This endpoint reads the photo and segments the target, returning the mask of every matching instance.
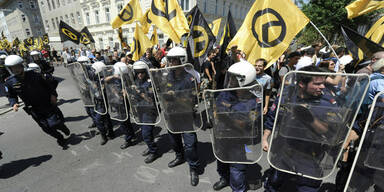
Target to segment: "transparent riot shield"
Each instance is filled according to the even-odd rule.
[[[124,122],[124,121],[128,120],[129,117],[128,113],[128,109],[127,96],[124,84],[123,77],[121,74],[121,71],[115,71],[114,67],[112,66],[106,66],[102,71],[104,79],[104,83],[105,89],[106,99],[108,103],[108,111],[111,118],[111,119]]]
[[[344,191],[355,192],[384,191],[384,92],[379,92],[376,96],[370,108],[367,120],[363,119],[357,123],[365,127],[362,136],[361,135],[362,140],[360,143],[354,160],[346,186]]]
[[[198,110],[199,99],[197,93],[197,83],[195,77],[190,72],[193,67],[191,64],[184,64],[182,65],[168,67],[160,69],[150,69],[150,75],[153,82],[153,85],[157,94],[160,105],[163,112],[163,117],[165,121],[165,125],[168,130],[173,133],[195,132],[202,127],[202,116],[201,111]]]
[[[81,64],[77,62],[69,64],[68,65],[67,67],[72,77],[76,84],[76,86],[78,89],[80,93],[80,96],[83,102],[85,107],[93,107],[94,105],[93,99],[92,98],[90,94],[90,85],[87,79],[88,79],[87,74]]]
[[[354,122],[362,101],[367,91],[369,83],[369,77],[363,74],[321,73],[298,71],[290,72],[284,77],[272,133],[270,140],[270,148],[268,152],[268,160],[271,166],[281,171],[313,179],[320,180],[324,179],[330,176],[334,170],[342,152],[342,147],[350,130]]]
[[[149,69],[134,70],[132,66],[128,66],[128,72],[123,74],[124,76],[124,80],[126,88],[128,95],[128,99],[130,106],[130,112],[132,115],[134,122],[139,125],[155,125],[159,123],[161,119],[160,118],[160,113],[155,98],[156,98],[155,93],[152,86],[152,82],[149,75]]]
[[[214,154],[219,161],[226,163],[232,163],[253,164],[260,160],[262,156],[261,138],[262,134],[262,127],[263,123],[262,118],[263,111],[262,90],[262,86],[258,84],[252,86],[239,88],[232,88],[217,90],[204,90],[204,100],[211,123],[213,127],[211,131],[211,137]]]
[[[106,115],[108,111],[107,110],[107,105],[106,98],[104,90],[104,84],[102,83],[103,75],[101,71],[98,75],[95,73],[90,64],[83,64],[84,67],[88,75],[88,81],[90,85],[90,94],[95,106],[94,105],[95,112],[101,115]]]

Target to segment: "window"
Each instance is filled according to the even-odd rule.
[[[68,0],[68,4],[72,3],[71,2],[71,0]],[[64,1],[65,1],[66,0],[64,0]]]
[[[103,49],[104,45],[103,40],[102,38],[99,38],[99,41],[100,49]]]
[[[30,7],[31,9],[35,9],[36,8],[35,3],[35,2],[31,0],[30,3]]]
[[[23,22],[27,21],[26,20],[26,18],[24,14],[22,14],[21,17]]]
[[[110,22],[110,9],[109,8],[105,8],[105,14],[107,23],[108,22]]]
[[[57,0],[57,7],[60,7],[60,0]]]
[[[52,0],[52,8],[55,9],[56,9],[55,2],[54,1],[56,0]]]
[[[63,7],[64,6],[67,4],[65,2],[67,1],[63,0],[62,3]]]
[[[207,13],[207,0],[204,0],[204,8],[203,6],[204,13]]]
[[[109,46],[112,47],[114,46],[113,38],[111,37],[108,38],[109,44]]]
[[[90,25],[90,15],[88,11],[85,15],[86,15],[86,19],[87,25]]]
[[[50,0],[47,0],[47,4],[48,4],[49,11],[51,11],[51,7]]]
[[[60,16],[60,21],[64,21],[63,16]]]
[[[68,23],[69,23],[69,19],[68,15],[65,15],[65,22]]]
[[[57,16],[55,19],[56,21],[56,25],[58,29],[59,27],[59,20]],[[61,16],[61,18],[62,18],[62,17]]]
[[[73,13],[70,14],[71,20],[71,22],[74,24],[76,24],[75,20],[74,15]]]
[[[97,10],[95,10],[95,16],[96,24],[99,24],[100,23],[99,16],[99,11]]]
[[[217,15],[218,1],[219,0],[216,0],[215,9],[215,15]]]
[[[76,12],[78,23],[79,24],[83,23],[81,21],[81,17],[80,12]]]
[[[22,1],[18,1],[18,6],[21,10],[23,7],[23,2]]]
[[[119,3],[117,7],[118,7],[118,12],[120,12],[123,8],[123,4],[121,3]]]
[[[25,29],[27,37],[28,36],[30,35],[30,30],[29,29]]]
[[[226,2],[224,0],[223,5],[222,16],[225,16],[225,10]]]
[[[49,21],[47,20],[45,20],[46,30],[49,31],[50,30]]]
[[[51,20],[53,28],[54,29],[56,29],[56,27],[54,19],[52,18]]]
[[[185,10],[189,10],[189,0],[180,0],[180,4],[182,9]]]
[[[37,24],[39,22],[39,18],[38,15],[34,15],[34,20]]]

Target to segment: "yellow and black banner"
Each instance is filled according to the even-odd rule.
[[[81,30],[80,35],[81,33],[80,42],[81,43],[85,45],[92,44],[90,43],[95,43],[95,41],[92,36],[92,35],[89,31],[87,27],[85,27]]]
[[[220,19],[217,19],[211,22],[213,23],[209,24],[209,26],[211,29],[214,36],[217,37],[217,36],[219,32],[221,22],[222,18],[218,18]]]
[[[150,11],[150,9],[146,11],[146,12],[140,20],[139,20],[142,27],[144,33],[147,34],[149,32],[149,28],[151,27],[152,22],[149,18],[148,15]]]
[[[367,38],[359,34],[355,31],[347,27],[343,26],[342,27],[342,33],[346,42],[347,47],[348,49],[351,53],[354,58],[357,58],[362,59],[359,55],[359,50],[357,49],[361,49],[361,50],[364,54],[366,57],[371,58],[375,52],[382,51],[384,51],[384,48]]]
[[[13,41],[12,43],[12,47],[19,47],[20,41],[17,36]]]
[[[194,65],[195,70],[200,71],[200,68],[204,62],[210,50],[212,50],[214,44],[216,39],[208,25],[203,15],[196,5],[192,10],[192,21],[190,27],[190,32],[188,38],[187,53],[189,62]]]
[[[157,31],[157,29],[154,25],[153,28],[153,32],[151,37],[150,40],[153,46],[160,44],[159,43],[159,41]]]
[[[239,49],[245,53],[249,62],[251,63],[255,63],[256,59],[263,58],[268,62],[267,68],[273,64],[284,52],[289,46],[294,37],[308,24],[309,20],[306,16],[292,1],[282,0],[274,0],[272,1],[255,1],[248,13],[242,25],[236,35],[227,47],[232,47],[233,45],[237,45]]]
[[[33,46],[34,42],[33,37],[28,37],[30,38],[24,39],[23,43],[24,41],[24,44],[27,48],[31,46]]]
[[[49,42],[49,38],[48,34],[44,34],[43,37],[43,45],[48,45],[50,41]]]
[[[236,29],[234,21],[231,15],[230,9],[227,17],[227,22],[224,28],[223,34],[221,39],[220,42],[220,57],[222,57],[225,53],[227,49],[228,45],[230,42],[235,36],[237,32]]]
[[[188,23],[182,10],[179,5],[177,0],[153,0],[151,4],[150,10],[148,14],[148,18],[162,31],[170,37],[175,43],[180,43],[181,36],[189,32]]]
[[[59,31],[60,37],[62,42],[64,42],[68,40],[74,42],[75,44],[79,44],[80,42],[81,34],[77,31],[64,22],[62,21],[60,21],[59,27]]]
[[[351,19],[368,13],[379,9],[384,8],[384,0],[357,0],[353,2],[345,7],[347,11],[348,15],[348,19]]]
[[[140,26],[136,23],[136,26],[134,34],[133,43],[133,47],[131,47],[133,56],[133,60],[135,61],[139,60],[142,55],[146,52],[146,49],[152,47],[152,44],[148,37],[144,33]]]
[[[133,22],[140,19],[143,15],[139,0],[131,0],[120,12],[114,19],[111,23],[113,29],[115,29],[121,27],[122,25],[134,23]]]

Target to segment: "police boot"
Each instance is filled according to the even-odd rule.
[[[66,150],[68,147],[65,139],[64,138],[61,138],[57,139],[57,141],[58,145],[62,147],[63,150]]]
[[[107,138],[110,140],[112,140],[116,137],[115,136],[113,129],[109,129],[107,134]]]
[[[171,168],[172,168],[184,163],[185,161],[183,157],[176,157],[175,159],[168,163],[168,167]]]
[[[190,169],[191,185],[193,186],[197,186],[198,182],[199,184],[199,179],[198,172],[196,170],[192,169]]]
[[[70,134],[70,130],[65,126],[67,125],[62,124],[64,125],[61,125],[58,129],[63,132],[66,136],[69,136]]]
[[[229,185],[227,180],[224,178],[220,178],[220,180],[218,182],[214,183],[213,188],[215,191],[218,191],[224,188]]]
[[[95,125],[97,124],[93,123],[87,127],[90,128],[88,129],[94,128],[97,126]]]
[[[149,148],[145,148],[147,149],[145,150],[140,154],[143,156],[148,156],[150,153]]]
[[[106,134],[104,133],[99,134],[101,135],[100,145],[105,145],[107,143],[108,139]]]
[[[161,156],[156,152],[154,153],[149,153],[149,154],[145,160],[143,161],[147,164],[149,164],[153,162],[158,158]]]

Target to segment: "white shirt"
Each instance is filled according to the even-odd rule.
[[[300,58],[300,59],[296,65],[296,71],[300,70],[300,68],[301,68],[312,65],[313,63],[312,57],[304,56]]]

